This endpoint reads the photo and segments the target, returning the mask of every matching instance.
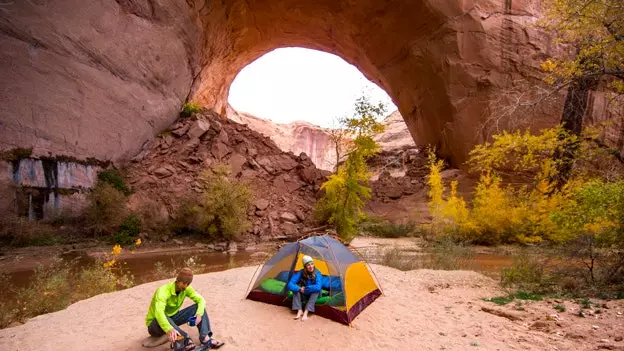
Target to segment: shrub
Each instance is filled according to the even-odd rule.
[[[9,245],[21,247],[22,246],[30,246],[51,245],[67,243],[71,238],[65,235],[61,235],[56,227],[49,223],[41,221],[31,221],[24,217],[21,217],[11,214],[0,215],[0,242]]]
[[[213,168],[214,173],[206,172],[199,178],[203,189],[202,195],[196,200],[192,198],[182,203],[177,212],[173,225],[176,231],[188,231],[195,232],[205,235],[215,240],[220,239],[231,240],[250,227],[246,213],[251,203],[251,192],[248,186],[240,181],[228,178],[229,171],[226,166],[219,165]]]
[[[118,170],[113,168],[109,168],[101,171],[98,174],[98,178],[99,182],[109,184],[122,193],[127,196],[133,192],[125,184],[124,178]]]
[[[395,268],[400,270],[405,271],[411,270],[419,268],[416,260],[414,256],[397,247],[394,247],[384,253],[382,260],[382,265]]]
[[[368,220],[361,223],[360,226],[361,231],[368,234],[379,237],[392,238],[407,237],[412,236],[416,234],[417,228],[416,224],[412,222],[400,223],[393,223],[388,221],[380,220]]]
[[[70,283],[70,268],[60,260],[55,260],[52,264],[46,267],[40,266],[35,269],[34,275],[29,286],[16,292],[19,299],[17,303],[19,311],[18,317],[20,321],[41,314],[48,313],[63,309],[69,305],[71,301],[71,294],[72,287]]]
[[[73,295],[72,299],[76,301],[88,298],[99,294],[116,291],[121,288],[127,288],[133,286],[133,278],[130,274],[123,272],[120,268],[106,267],[99,260],[94,263],[82,269],[77,275],[77,279],[74,285]]]
[[[88,228],[97,235],[110,235],[114,234],[127,216],[126,201],[125,195],[110,184],[99,182],[88,196],[89,204],[86,215]]]
[[[135,242],[137,238],[141,228],[141,221],[137,215],[131,212],[124,220],[120,225],[118,231],[113,237],[113,242],[117,244],[124,245],[129,245]]]
[[[161,235],[170,235],[170,227],[169,214],[164,205],[154,200],[148,199],[147,201],[142,203],[142,206],[138,208],[137,213],[141,221],[141,231],[145,231],[151,235],[155,234],[156,236]]]
[[[537,291],[544,292],[546,288],[545,283],[546,278],[544,270],[545,264],[534,257],[529,255],[526,252],[514,257],[511,267],[503,269],[501,276],[501,285],[504,287],[516,290],[529,291]]]
[[[434,243],[431,249],[431,253],[423,263],[423,268],[439,270],[453,270],[466,269],[470,268],[474,260],[474,254],[471,248],[463,243],[454,241],[450,238],[446,237]]]
[[[580,261],[582,267],[586,268],[582,275],[586,283],[596,286],[607,284],[624,284],[624,181],[610,183],[596,180],[587,183],[578,188],[573,195],[573,202],[555,212],[553,216],[561,232],[559,236],[567,239],[563,246],[563,252],[569,258]]]
[[[201,112],[202,108],[198,105],[194,103],[185,103],[179,117],[186,118],[190,117],[193,113],[197,113]]]

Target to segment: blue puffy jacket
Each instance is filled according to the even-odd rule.
[[[308,295],[312,293],[318,293],[321,291],[323,280],[323,276],[317,268],[316,271],[316,278],[314,283],[310,278],[305,283],[305,295]],[[303,270],[299,270],[293,274],[287,285],[288,289],[293,292],[297,292],[300,290],[300,286],[298,284],[302,277]]]

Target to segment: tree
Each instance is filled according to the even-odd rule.
[[[351,139],[351,134],[349,130],[345,128],[344,118],[334,119],[334,127],[328,130],[328,135],[329,139],[332,146],[334,150],[335,156],[335,161],[333,167],[333,171],[336,172],[338,171],[338,165],[345,155],[347,149],[349,148]]]
[[[334,225],[339,235],[343,238],[348,240],[354,236],[357,224],[363,216],[361,209],[365,200],[370,198],[371,189],[367,186],[370,175],[367,169],[366,160],[377,152],[379,148],[372,136],[384,130],[383,125],[376,121],[386,112],[385,107],[382,103],[372,105],[367,97],[361,96],[356,100],[353,116],[341,120],[348,134],[354,137],[352,146],[347,153],[347,158],[342,165],[337,166],[337,171],[320,187],[326,192],[317,205],[317,213],[329,223]]]
[[[561,120],[563,128],[573,135],[580,136],[583,130],[583,120],[587,112],[590,91],[597,89],[602,81],[605,88],[619,94],[624,93],[624,5],[621,0],[548,0],[544,2],[545,16],[539,23],[544,28],[554,33],[558,42],[566,44],[573,49],[574,55],[551,58],[542,63],[542,69],[548,73],[546,81],[558,90],[568,87]],[[568,179],[580,143],[572,142],[561,148],[555,156],[560,159],[557,175],[557,186],[562,187]]]

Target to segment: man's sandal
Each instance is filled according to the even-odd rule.
[[[209,338],[206,342],[202,342],[202,345],[208,348],[209,349],[217,349],[223,346],[224,344],[224,342],[220,342],[215,340],[211,338]]]

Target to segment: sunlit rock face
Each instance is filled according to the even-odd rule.
[[[226,114],[228,118],[242,124],[246,124],[249,128],[258,132],[272,139],[281,150],[293,152],[296,156],[303,152],[310,158],[317,168],[332,171],[336,164],[335,150],[329,136],[329,130],[303,121],[298,121],[287,124],[275,123],[269,120],[257,117],[248,113],[238,112],[228,105]]]
[[[312,160],[316,167],[324,170],[333,171],[337,162],[336,157],[335,145],[331,140],[330,136],[331,130],[314,125],[304,121],[297,121],[286,124],[277,123],[246,113],[237,111],[228,104],[226,114],[228,118],[242,124],[246,124],[250,128],[272,139],[282,150],[292,152],[297,155],[303,152]],[[415,148],[416,146],[404,121],[399,112],[395,111],[386,117],[382,122],[385,128],[383,132],[374,137],[383,152],[406,148]]]
[[[538,75],[538,64],[548,53],[548,38],[529,27],[536,13],[528,1],[476,0],[403,0],[385,1],[363,0],[225,0],[219,1],[183,0],[52,1],[7,1],[0,6],[0,148],[33,147],[35,155],[50,153],[117,161],[128,159],[139,151],[142,145],[175,120],[182,105],[189,98],[225,115],[229,86],[238,72],[255,59],[275,48],[297,46],[320,50],[338,55],[358,68],[392,97],[417,144],[432,143],[455,163],[463,161],[472,145],[482,139],[479,127],[489,116],[489,101],[506,86]]]

